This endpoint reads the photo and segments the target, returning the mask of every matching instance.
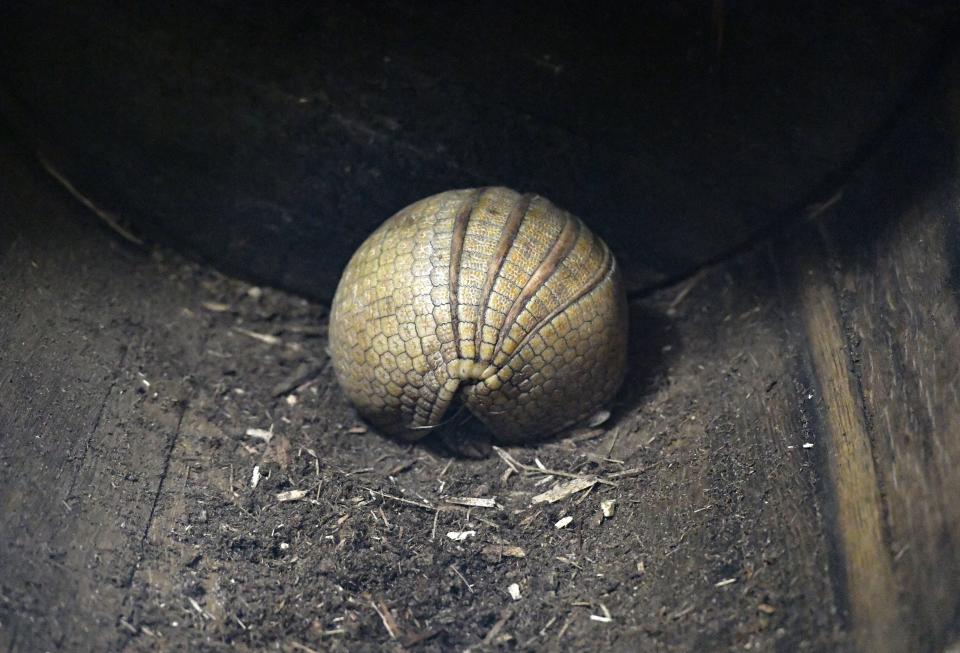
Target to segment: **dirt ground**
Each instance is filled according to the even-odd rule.
[[[808,389],[766,372],[744,342],[775,339],[760,315],[770,307],[741,302],[751,294],[731,291],[733,278],[719,273],[688,289],[671,289],[633,307],[633,374],[605,423],[537,447],[510,447],[478,460],[457,456],[436,435],[414,446],[393,441],[369,430],[346,403],[335,383],[326,352],[326,308],[277,291],[252,287],[162,253],[148,263],[166,282],[184,290],[182,311],[170,317],[170,329],[197,333],[198,363],[189,378],[174,378],[165,362],[144,352],[137,403],[178,405],[181,415],[141,560],[120,625],[127,650],[266,648],[285,650],[681,650],[727,648],[793,650],[838,643],[823,546],[795,547],[790,535],[819,511],[812,493],[817,480],[804,432],[783,434],[781,455],[771,456],[762,425],[746,420],[742,404],[773,394],[798,395]],[[588,488],[555,501],[535,503],[535,496],[573,481]],[[808,504],[795,507],[770,495],[793,493]]]

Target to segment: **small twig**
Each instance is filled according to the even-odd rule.
[[[641,467],[633,468],[608,475],[608,478],[612,480],[618,480],[637,476],[660,464],[658,463],[653,463],[653,464]]]
[[[471,593],[475,593],[473,587],[467,580],[463,575],[457,568],[455,565],[451,564],[449,567],[462,581],[466,586]]]
[[[191,597],[187,597],[189,602],[193,609],[197,611],[201,618],[206,619],[212,620],[213,616],[208,612],[202,608],[196,600]]]
[[[438,480],[444,476],[444,475],[453,463],[453,459],[450,459],[446,464],[441,471],[438,476]]]
[[[233,327],[233,330],[239,333],[268,344],[273,345],[279,344],[283,341],[274,335],[255,332],[241,327]]]
[[[128,622],[125,619],[121,618],[119,620],[120,625],[122,626],[130,632],[135,635],[139,633],[139,629]]]
[[[574,479],[594,478],[583,475],[549,468],[544,466],[528,465],[519,462],[508,453],[499,447],[493,445],[493,450],[512,468],[518,473],[524,472],[529,473],[540,474],[548,476],[557,476]],[[611,480],[597,477],[595,482],[611,486],[616,486],[617,484]],[[610,475],[611,479],[618,475]]]
[[[606,456],[609,458],[612,456],[613,451],[617,444],[619,440],[621,434],[621,430],[619,428],[614,431],[614,436],[607,450]]]
[[[381,498],[394,500],[395,501],[427,510],[436,511],[437,508],[427,503],[421,503],[393,495],[384,493],[380,490],[376,490],[365,486],[359,486],[363,489],[375,495],[379,495]]]
[[[510,454],[498,446],[493,446],[492,448],[504,462],[514,470],[514,472],[520,474],[525,466],[518,461]]]
[[[704,277],[707,269],[705,268],[698,271],[689,278],[682,286],[678,293],[669,305],[667,311],[668,315],[676,314],[676,309],[696,286]]]
[[[92,201],[77,190],[75,186],[58,171],[43,155],[38,153],[37,157],[43,168],[75,198],[98,217],[110,228],[123,238],[137,245],[144,245],[144,241],[122,226],[112,214],[96,206]]]
[[[369,593],[366,597],[369,603],[378,614],[391,639],[398,639],[402,633],[394,617],[388,607],[375,601]]]
[[[484,638],[482,642],[485,645],[492,643],[493,641],[499,634],[508,620],[513,616],[513,611],[509,608],[505,608],[501,613],[499,618],[490,629]]]
[[[538,634],[542,637],[546,635],[547,631],[557,620],[559,616],[553,615],[547,622],[540,630]]]
[[[811,220],[816,218],[827,211],[840,201],[843,199],[843,189],[841,188],[836,191],[831,197],[822,202],[813,204],[807,208],[807,219]]]
[[[447,497],[443,500],[449,504],[471,507],[482,508],[502,508],[496,502],[496,498],[474,497]]]

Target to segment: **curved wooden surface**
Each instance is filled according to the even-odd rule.
[[[582,218],[615,249],[631,292],[666,283],[793,218],[797,210],[864,160],[943,62],[943,53],[957,38],[960,7],[946,0],[907,3],[822,0],[782,5],[761,0],[580,4],[529,3],[433,6],[404,2],[313,3],[228,5],[212,0],[144,7],[121,0],[37,1],[0,3],[0,116],[16,126],[17,136],[96,204],[119,215],[132,232],[197,255],[229,272],[329,302],[348,256],[387,216],[418,199],[450,189],[500,185],[540,194]]]

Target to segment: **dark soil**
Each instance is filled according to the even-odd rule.
[[[191,322],[204,336],[199,364],[189,379],[168,379],[163,360],[143,369],[143,403],[169,402],[168,392],[187,398],[144,559],[134,578],[126,624],[131,649],[227,650],[238,645],[299,650],[461,649],[674,650],[737,648],[793,650],[836,643],[824,551],[814,532],[811,552],[791,541],[791,530],[810,523],[818,508],[811,498],[816,480],[800,430],[773,444],[748,413],[772,393],[792,399],[807,389],[760,369],[754,350],[776,337],[763,317],[772,307],[731,295],[732,279],[712,274],[665,317],[676,288],[634,309],[634,370],[608,423],[535,448],[509,448],[509,454],[525,465],[614,480],[552,504],[531,505],[531,497],[569,479],[542,473],[514,473],[497,454],[480,461],[456,458],[437,441],[411,445],[393,441],[368,430],[341,397],[325,354],[326,308],[279,292],[257,289],[165,256],[150,264],[189,289],[174,323]],[[452,497],[493,498],[497,508],[470,508],[451,504]],[[616,500],[614,517],[603,519],[599,503]],[[295,489],[306,492],[301,500],[281,502],[278,497]],[[245,435],[251,427],[274,433],[269,441]],[[509,585],[517,584],[521,598],[512,600]],[[563,529],[555,525],[563,517],[573,518]]]

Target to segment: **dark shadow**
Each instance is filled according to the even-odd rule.
[[[958,212],[956,205],[958,170],[958,125],[950,122],[956,120],[951,95],[953,85],[960,81],[960,54],[953,47],[952,56],[935,69],[936,77],[924,88],[918,89],[917,105],[903,115],[901,120],[875,154],[838,186],[844,195],[833,211],[825,216],[824,231],[828,236],[829,254],[846,263],[869,263],[879,255],[877,247],[895,235],[896,230],[909,227],[912,222],[936,213],[945,225],[945,253],[950,258],[954,284],[957,277],[957,232]]]
[[[223,271],[328,301],[350,253],[388,215],[424,196],[451,188],[501,183],[544,195],[588,221],[622,259],[628,287],[635,292],[677,278],[786,222],[816,188],[845,175],[898,114],[902,98],[914,96],[912,83],[957,17],[956,2],[901,3],[897,10],[878,10],[863,0],[793,3],[788,11],[773,2],[574,3],[556,7],[532,3],[441,6],[426,11],[416,3],[292,3],[280,12],[270,3],[173,2],[145,17],[140,6],[115,0],[84,0],[76,3],[2,3],[0,9],[0,115],[32,152],[38,151],[92,203],[127,220],[136,232],[211,261]]]
[[[671,319],[662,313],[633,301],[630,306],[630,337],[628,351],[628,371],[623,384],[614,402],[612,413],[611,424],[615,424],[620,416],[634,409],[644,401],[645,397],[657,387],[667,375],[671,361],[681,352],[682,343]]]
[[[951,261],[950,266],[949,284],[956,298],[960,301],[960,219],[955,219],[950,224],[948,230],[948,236],[946,244],[948,255]]]
[[[449,457],[461,460],[483,460],[492,454],[492,445],[497,444],[493,434],[480,420],[476,418],[455,398],[454,402],[447,414],[444,423],[419,442],[433,454],[445,458]]]

